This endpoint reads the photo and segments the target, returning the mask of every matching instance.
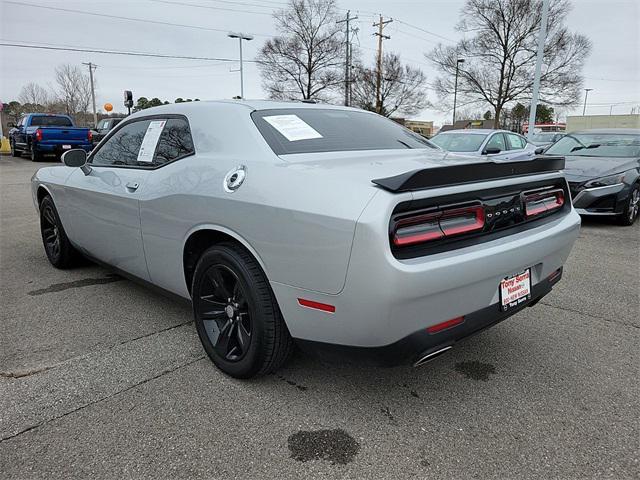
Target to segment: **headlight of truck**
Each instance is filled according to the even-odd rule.
[[[585,184],[585,188],[595,188],[599,187],[610,186],[622,183],[625,175],[623,172],[618,174],[612,175],[595,179],[590,181]]]

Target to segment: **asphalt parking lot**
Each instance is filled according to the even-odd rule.
[[[0,477],[5,478],[349,478],[640,478],[640,223],[628,228],[587,220],[565,269],[564,279],[540,304],[463,343],[424,367],[383,369],[326,363],[298,354],[277,374],[246,382],[225,377],[205,358],[193,324],[189,305],[167,298],[91,264],[67,272],[50,267],[41,245],[37,217],[30,197],[29,179],[40,163],[0,156],[0,296],[1,300],[0,373]]]

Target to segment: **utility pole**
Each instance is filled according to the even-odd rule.
[[[527,135],[527,139],[531,142],[534,134],[536,113],[539,92],[541,73],[542,64],[544,52],[544,45],[546,40],[548,12],[549,8],[549,0],[543,0],[542,7],[542,12],[540,30],[538,39],[536,69],[535,69],[534,80],[528,127]]]
[[[351,72],[351,40],[350,21],[358,19],[358,17],[350,17],[350,10],[348,10],[345,19],[335,22],[338,24],[342,23],[346,23],[345,50],[345,90],[344,105],[349,107],[350,103],[350,94]]]
[[[459,66],[460,64],[465,62],[465,60],[463,59],[457,59],[456,62],[455,80],[454,93],[453,113],[453,117],[452,126],[455,126],[456,116],[457,91],[458,86]]]
[[[390,39],[390,36],[383,35],[383,30],[384,26],[385,26],[393,21],[393,19],[391,19],[384,21],[382,15],[380,15],[378,23],[374,23],[373,26],[379,28],[378,32],[374,33],[374,35],[378,36],[377,67],[376,94],[376,112],[381,115],[382,106],[381,102],[380,93],[382,77],[382,43],[383,39]]]
[[[93,72],[97,67],[97,65],[90,63],[92,62],[84,63],[83,61],[83,65],[87,65],[89,68],[90,80],[92,100],[94,127],[95,129],[97,126],[97,114],[95,98],[95,92],[94,85]]]
[[[588,93],[594,89],[592,88],[585,88],[585,96],[583,110],[583,114],[581,115],[585,116],[586,109],[587,103]]]

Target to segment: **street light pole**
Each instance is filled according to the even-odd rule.
[[[583,114],[581,115],[585,116],[587,101],[589,91],[591,91],[594,89],[592,88],[585,88],[585,96],[583,110]]]
[[[453,119],[452,126],[456,125],[455,124],[456,118],[456,112],[457,92],[459,68],[460,64],[465,62],[465,60],[463,59],[457,59],[456,63],[455,80],[454,94],[453,115]]]
[[[240,98],[244,98],[243,71],[243,65],[242,44],[242,40],[246,40],[248,41],[253,40],[254,37],[251,35],[238,32],[230,32],[227,37],[234,38],[238,38],[239,42],[240,69],[240,88],[241,92],[240,94]]]

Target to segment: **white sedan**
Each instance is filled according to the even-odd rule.
[[[504,130],[476,129],[468,129],[464,130],[451,130],[437,134],[430,140],[446,151],[462,154],[466,156],[486,156],[492,159],[505,160],[522,160],[533,159],[536,154],[542,153],[542,148],[528,142],[526,138],[516,133]]]

